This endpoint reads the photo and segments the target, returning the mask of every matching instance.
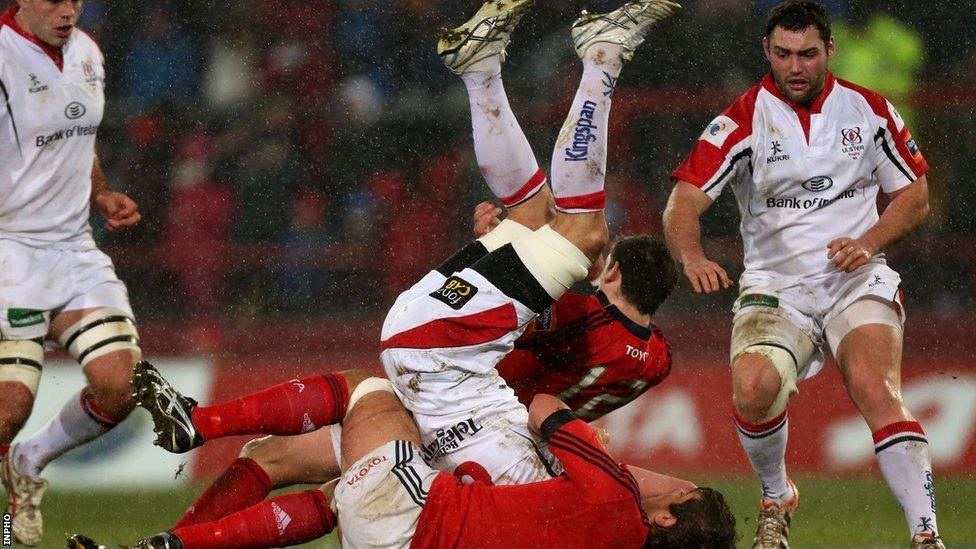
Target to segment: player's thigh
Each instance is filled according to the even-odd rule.
[[[246,444],[240,456],[255,460],[267,474],[276,488],[296,484],[322,484],[337,478],[340,472],[339,465],[332,439],[333,430],[327,426],[315,431],[295,436],[270,436],[253,440]]]
[[[849,392],[856,401],[862,400],[861,395],[865,398],[872,398],[871,394],[884,391],[887,395],[877,395],[879,399],[890,398],[900,393],[900,369],[903,341],[902,337],[901,320],[896,310],[887,303],[869,297],[857,301],[834,318],[827,328],[828,338],[834,348],[835,355]]]
[[[341,447],[341,465],[344,469],[357,462],[373,450],[389,442],[397,440],[409,442],[419,447],[421,438],[417,427],[410,414],[393,391],[389,381],[371,378],[359,384],[351,396],[349,406],[343,424]]]

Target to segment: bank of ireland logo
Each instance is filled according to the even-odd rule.
[[[70,102],[67,106],[64,112],[65,116],[69,119],[74,120],[79,118],[85,115],[86,109],[84,105],[78,102]]]
[[[833,183],[832,179],[827,176],[816,176],[808,179],[802,183],[802,187],[807,190],[813,192],[820,192],[828,189],[832,187]]]

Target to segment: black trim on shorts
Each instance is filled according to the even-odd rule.
[[[426,501],[429,492],[423,488],[422,481],[419,475],[410,463],[414,456],[413,446],[410,442],[401,440],[395,440],[395,464],[392,468],[393,473],[404,487],[410,497],[419,507],[423,507]]]
[[[906,435],[891,440],[880,446],[875,448],[875,453],[877,454],[893,445],[903,442],[912,441],[922,442],[928,444],[927,439],[921,436],[917,435]]]
[[[901,164],[890,148],[885,137],[886,132],[884,128],[879,128],[879,130],[875,136],[875,141],[880,139],[882,148],[889,159],[910,182],[914,182],[914,180],[906,169]]]
[[[488,250],[482,242],[476,240],[461,248],[460,250],[439,265],[435,270],[444,276],[448,277],[468,267],[488,254]]]
[[[729,175],[734,168],[735,164],[743,157],[749,157],[751,162],[752,147],[749,147],[734,156],[730,161],[729,165],[725,171],[720,175],[718,179],[710,185],[702,190],[706,193],[717,185]]]
[[[79,336],[83,333],[100,325],[112,322],[126,322],[134,326],[134,322],[129,317],[122,315],[113,315],[96,320],[81,327],[73,334],[70,336],[64,344],[64,348],[68,349]]]
[[[511,244],[507,244],[476,261],[470,268],[483,276],[506,296],[516,300],[525,305],[538,314],[554,303],[555,301],[527,268]]]
[[[14,133],[15,142],[22,157],[23,155],[19,139],[19,134],[12,111],[8,92],[1,79],[0,82],[0,89],[4,96],[4,100],[9,117],[10,116],[12,128]]]

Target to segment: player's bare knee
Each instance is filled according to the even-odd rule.
[[[27,421],[31,413],[35,396],[24,383],[18,382],[0,382],[0,393],[3,397],[0,401],[0,440],[11,439]]]
[[[754,352],[743,352],[733,361],[733,402],[739,415],[751,422],[760,422],[782,412],[785,408],[790,392],[784,393],[784,380],[770,357],[755,348]]]
[[[862,382],[848,386],[848,392],[852,401],[865,417],[871,417],[888,413],[899,410],[904,406],[900,393],[884,378],[869,379],[865,378]]]

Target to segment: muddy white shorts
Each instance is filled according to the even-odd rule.
[[[0,339],[17,340],[39,338],[47,335],[52,314],[57,314],[62,311],[104,307],[112,307],[125,312],[130,318],[134,318],[125,285],[116,276],[111,259],[95,247],[82,250],[65,250],[30,246],[11,240],[0,238]]]
[[[530,320],[552,303],[553,299],[524,264],[512,246],[508,244],[458,272],[434,271],[401,295],[389,312],[383,328],[381,359],[386,372],[406,408],[412,412],[421,432],[424,455],[433,467],[450,472],[461,463],[474,460],[484,466],[496,484],[515,484],[547,479],[552,475],[550,460],[541,457],[539,443],[527,430],[528,413],[494,367],[510,351]]]
[[[392,548],[409,547],[429,490],[435,478],[439,473],[426,464],[420,456],[420,450],[410,442],[397,440],[386,443],[368,453],[345,472],[337,483],[334,496],[341,531],[343,547],[358,548]]]
[[[838,272],[804,279],[777,279],[761,274],[744,274],[740,282],[741,292],[733,308],[734,315],[730,359],[734,359],[751,345],[772,345],[786,349],[797,362],[797,380],[809,379],[822,369],[824,360],[823,347],[826,343],[833,354],[845,334],[857,326],[869,323],[882,323],[891,325],[901,332],[905,318],[900,291],[900,276],[879,255],[870,262],[851,273]],[[851,305],[868,300],[886,305],[887,315],[870,313],[866,316],[851,315]]]

